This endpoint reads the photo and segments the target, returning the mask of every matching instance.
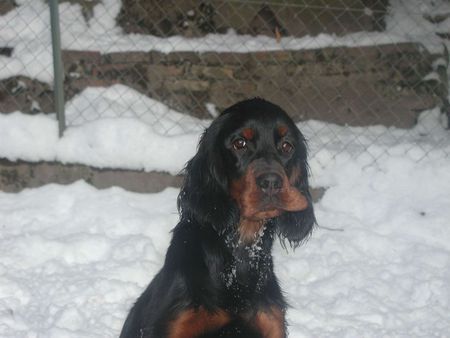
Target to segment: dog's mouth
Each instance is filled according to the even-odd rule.
[[[261,231],[268,220],[277,217],[286,212],[292,212],[305,210],[308,206],[308,201],[304,194],[295,187],[296,182],[299,177],[299,171],[289,177],[281,165],[255,162],[242,177],[236,180],[232,181],[230,188],[231,196],[236,202],[240,211],[240,220],[238,225],[238,229],[240,240],[244,243],[252,243],[260,237]]]
[[[239,180],[235,181],[232,187],[233,197],[238,204],[241,214],[241,218],[253,221],[260,221],[276,217],[285,212],[302,211],[308,207],[308,203],[307,199],[289,180],[283,169],[276,167],[269,170],[258,170],[250,169],[247,174]]]
[[[279,191],[278,193],[269,195],[263,192],[261,193],[256,192],[255,194],[260,196],[256,200],[255,205],[244,205],[241,209],[241,216],[248,219],[257,220],[262,220],[276,217],[284,212],[289,211],[287,212],[301,211],[307,208],[308,204],[306,197],[294,187],[288,186],[288,187]]]

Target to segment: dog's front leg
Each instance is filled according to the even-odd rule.
[[[219,329],[227,324],[230,320],[230,316],[225,311],[219,310],[214,312],[210,312],[201,307],[182,311],[175,319],[170,322],[167,332],[168,332],[167,338],[194,338],[202,334]]]

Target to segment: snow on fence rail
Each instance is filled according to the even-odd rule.
[[[284,1],[196,1],[92,0],[60,1],[59,8],[64,71],[65,119],[69,128],[88,128],[91,123],[107,120],[106,126],[111,126],[111,119],[133,118],[139,120],[160,135],[170,137],[199,132],[209,121],[227,106],[245,97],[262,96],[284,107],[296,121],[318,120],[323,122],[301,124],[312,145],[312,154],[320,157],[320,150],[329,147],[341,147],[343,153],[361,157],[361,151],[350,152],[348,146],[358,140],[371,162],[379,159],[376,140],[380,138],[420,143],[420,135],[434,135],[435,146],[449,141],[443,129],[448,128],[448,44],[450,33],[450,4],[445,1],[360,0]],[[47,1],[5,1],[0,7],[0,113],[45,114],[51,119],[55,113],[49,6]],[[58,152],[47,157],[57,159],[71,157]],[[25,159],[34,157],[8,153],[8,157]],[[427,145],[424,152],[417,160],[427,157],[432,148]]]

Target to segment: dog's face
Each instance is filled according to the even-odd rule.
[[[231,161],[229,168],[233,168],[228,174],[230,178],[229,190],[232,198],[237,202],[242,220],[260,221],[276,217],[286,211],[301,211],[306,209],[308,205],[307,199],[296,186],[302,175],[308,174],[302,173],[297,159],[302,156],[297,153],[303,151],[303,145],[299,143],[294,127],[282,116],[275,115],[270,119],[264,120],[251,118],[233,128],[229,136],[225,138],[225,147],[231,155],[229,157]]]
[[[311,199],[308,189],[308,169],[306,159],[307,153],[304,138],[293,122],[281,108],[261,99],[254,99],[241,102],[229,108],[214,121],[202,137],[197,155],[188,163],[186,180],[179,199],[180,210],[197,219],[201,224],[210,223],[219,233],[230,227],[238,228],[241,239],[251,241],[267,221],[274,223],[281,238],[286,239],[295,246],[310,233],[315,221]]]

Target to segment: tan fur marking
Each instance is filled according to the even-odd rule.
[[[288,127],[284,125],[281,125],[277,127],[278,135],[281,137],[285,137],[283,136],[287,135],[288,131]]]
[[[294,167],[291,172],[289,179],[289,183],[292,185],[294,185],[299,182],[301,175],[301,170],[299,168],[295,167]]]
[[[306,198],[294,185],[301,174],[299,169],[294,169],[290,178],[283,174],[283,184],[281,190],[278,195],[279,205],[269,209],[262,207],[261,202],[263,199],[263,192],[257,187],[254,171],[254,169],[250,166],[244,176],[231,182],[230,187],[230,195],[236,202],[240,210],[241,218],[238,227],[239,234],[241,240],[247,243],[254,241],[261,229],[267,219],[277,217],[285,211],[300,211],[308,208],[308,202]]]
[[[248,140],[252,140],[254,137],[254,130],[250,128],[244,128],[242,132],[242,136],[244,136],[244,138]]]
[[[197,309],[190,309],[183,312],[174,320],[170,324],[168,330],[168,338],[194,338],[201,334],[217,329],[227,324],[230,320],[230,317],[225,311],[209,312],[201,307]]]
[[[258,211],[257,207],[261,198],[261,193],[256,185],[256,181],[254,177],[254,173],[252,169],[248,169],[244,176],[238,180],[232,181],[230,189],[230,193],[232,198],[236,201],[240,210],[242,218],[249,218],[254,215]]]
[[[279,308],[275,306],[266,311],[261,311],[256,314],[253,324],[256,328],[262,335],[265,338],[286,338],[285,328],[284,311]]]
[[[240,240],[245,243],[250,243],[256,240],[258,235],[263,227],[265,223],[265,220],[259,220],[241,219],[239,226]]]
[[[305,210],[308,206],[308,202],[305,196],[301,193],[295,188],[291,186],[287,186],[282,190],[280,194],[280,199],[282,203],[284,210],[289,211],[300,211]]]

